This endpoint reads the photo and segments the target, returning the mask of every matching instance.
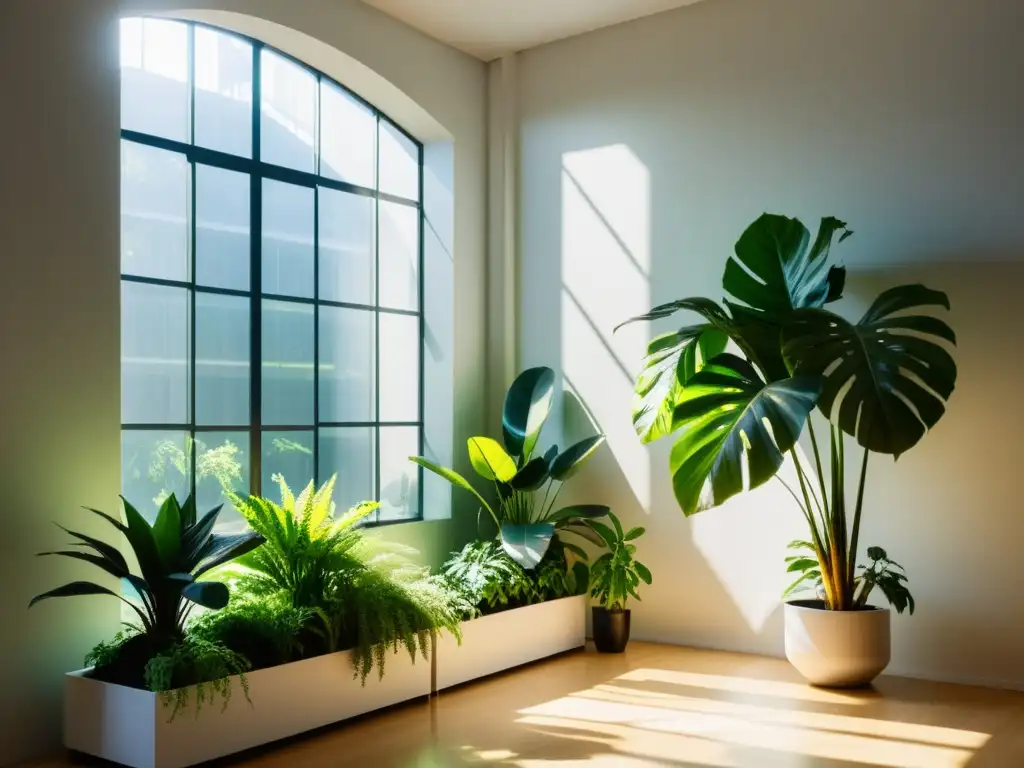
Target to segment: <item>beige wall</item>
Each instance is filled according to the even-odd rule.
[[[442,128],[445,137],[429,134],[426,207],[437,223],[427,239],[428,257],[448,260],[447,274],[437,273],[438,285],[455,291],[435,333],[454,337],[454,354],[438,362],[436,385],[456,401],[448,435],[456,444],[480,430],[483,416],[486,163],[486,70],[483,64],[424,37],[354,0],[196,0],[190,3],[173,0],[4,0],[0,14],[0,70],[4,96],[0,141],[5,153],[0,181],[0,230],[3,234],[2,263],[0,418],[4,534],[0,541],[0,765],[53,749],[59,744],[61,675],[80,665],[85,650],[117,628],[117,603],[98,599],[46,604],[26,613],[30,596],[69,580],[92,577],[84,567],[33,558],[33,553],[61,545],[65,538],[49,521],[106,536],[77,505],[115,508],[119,483],[119,98],[116,20],[121,13],[168,12],[181,8],[246,12],[314,36],[347,54],[394,87],[388,98],[413,101],[412,119]],[[471,511],[460,519],[390,527],[389,536],[422,549],[426,560],[436,562],[464,535],[460,526],[473,520]]]
[[[640,551],[656,578],[633,619],[637,638],[780,654],[784,546],[802,532],[798,513],[778,483],[687,521],[673,500],[667,469],[668,443],[642,448],[629,423],[631,385],[649,329],[636,327],[611,335],[614,324],[659,302],[693,294],[720,298],[724,260],[744,226],[765,210],[799,216],[813,226],[820,215],[840,215],[858,232],[839,252],[852,271],[845,311],[853,313],[882,286],[918,279],[951,293],[962,375],[947,416],[921,446],[898,461],[872,461],[863,542],[884,546],[908,568],[919,614],[894,618],[894,673],[1024,687],[1024,608],[1019,543],[1024,533],[1015,467],[1022,452],[1010,430],[1024,419],[1024,406],[1014,394],[1023,326],[1013,313],[1023,286],[1024,98],[1019,83],[1024,57],[1017,37],[1024,13],[1018,0],[712,0],[527,52],[520,57],[520,355],[522,364],[562,367],[570,396],[563,416],[569,432],[582,432],[590,414],[609,436],[609,447],[577,482],[579,500],[608,501],[621,516],[649,527]]]

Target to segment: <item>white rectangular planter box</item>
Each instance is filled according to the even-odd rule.
[[[419,657],[414,665],[406,652],[388,656],[383,681],[373,669],[364,686],[353,675],[351,652],[336,653],[248,673],[252,706],[247,702],[237,678],[233,679],[233,694],[226,711],[220,701],[205,704],[196,717],[194,690],[190,699],[191,706],[181,711],[168,723],[172,709],[165,707],[159,694],[95,681],[78,672],[66,675],[64,735],[65,747],[135,768],[180,768],[245,750],[429,694],[432,686],[431,664]]]
[[[580,595],[493,614],[461,623],[462,644],[446,632],[438,637],[435,655],[436,674],[435,687],[437,691],[563,652],[585,646],[587,597]]]

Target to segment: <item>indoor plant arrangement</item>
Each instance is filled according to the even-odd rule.
[[[640,600],[636,590],[641,582],[650,585],[653,577],[645,565],[635,559],[636,545],[631,543],[645,533],[644,527],[635,527],[626,532],[614,512],[608,514],[613,527],[592,520],[590,524],[608,545],[608,551],[602,554],[591,566],[591,596],[599,601],[599,605],[592,607],[592,625],[594,642],[597,650],[603,653],[623,653],[629,639],[631,611],[625,607],[628,597]]]
[[[497,527],[501,544],[510,557],[526,569],[533,569],[541,563],[554,537],[564,532],[573,532],[596,543],[601,543],[584,521],[606,515],[609,507],[598,505],[575,505],[555,510],[555,503],[565,482],[575,475],[605,441],[603,434],[587,438],[560,452],[556,445],[541,453],[537,448],[538,439],[550,413],[554,390],[555,374],[549,367],[527,369],[517,377],[507,392],[502,413],[502,443],[487,437],[471,437],[468,441],[469,458],[474,471],[493,486],[496,501],[493,505],[460,474],[421,457],[409,457],[412,461],[444,478],[454,486],[472,493]],[[583,559],[587,556],[577,545],[563,541],[563,545]]]
[[[918,284],[896,287],[882,292],[856,324],[824,307],[842,297],[846,269],[830,263],[830,247],[852,235],[845,223],[830,217],[823,219],[814,241],[801,221],[766,213],[744,231],[724,271],[725,307],[705,298],[687,298],[667,303],[627,322],[658,320],[683,309],[700,315],[704,321],[653,338],[637,385],[634,424],[645,443],[679,431],[669,465],[677,501],[687,516],[718,505],[736,494],[779,476],[809,524],[809,540],[793,544],[809,553],[790,560],[789,570],[800,575],[790,591],[806,586],[819,588],[818,599],[786,604],[786,655],[815,684],[850,685],[867,683],[885,667],[889,658],[889,613],[865,604],[870,587],[877,585],[899,611],[913,607],[902,572],[878,549],[869,550],[873,564],[858,571],[857,562],[868,458],[873,452],[897,457],[914,446],[941,417],[956,382],[956,365],[946,346],[955,345],[955,335],[946,322],[922,309],[949,308],[947,295]],[[845,450],[848,436],[863,450],[852,500],[847,492]],[[816,407],[828,421],[828,436],[820,441],[809,416]],[[800,457],[797,442],[806,424],[814,464]],[[778,475],[787,454],[792,457],[797,480],[795,487]],[[725,350],[729,341],[741,352],[737,355]]]

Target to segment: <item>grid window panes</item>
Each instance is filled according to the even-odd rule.
[[[335,500],[343,510],[363,500],[381,500],[376,523],[422,519],[422,471],[407,458],[423,452],[422,146],[343,85],[260,42],[201,24],[156,18],[130,18],[121,21],[122,125],[121,176],[122,494],[152,520],[166,496],[195,494],[202,510],[224,502],[220,529],[239,529],[245,524],[227,503],[230,493],[255,493],[279,500],[281,479],[294,489],[337,476]]]

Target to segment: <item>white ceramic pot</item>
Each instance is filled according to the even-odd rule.
[[[786,603],[784,608],[786,657],[811,684],[828,687],[851,687],[867,685],[885,669],[891,658],[890,633],[890,612],[888,608],[869,607],[858,611],[829,611],[820,600],[803,600]]]

